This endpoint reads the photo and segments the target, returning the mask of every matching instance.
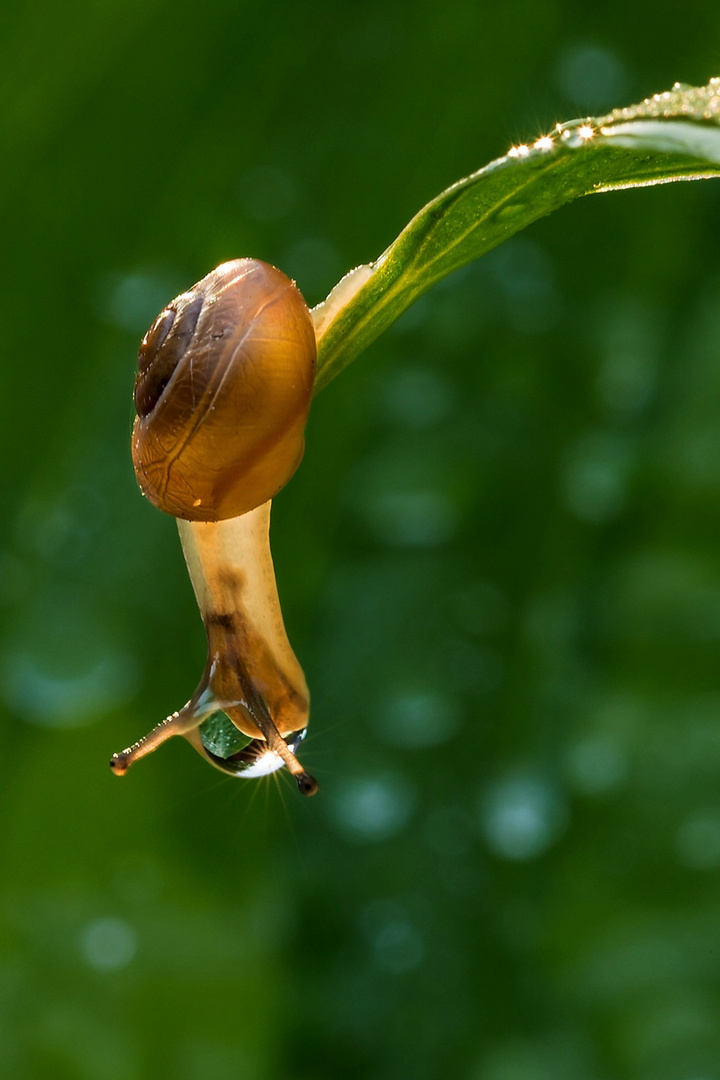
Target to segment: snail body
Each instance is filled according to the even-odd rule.
[[[208,650],[203,677],[189,702],[129,749],[113,756],[111,765],[118,774],[173,735],[183,734],[207,761],[234,776],[253,776],[285,766],[293,773],[303,794],[313,794],[318,787],[293,754],[305,735],[310,701],[304,675],[285,634],[269,544],[270,500],[295,472],[304,451],[304,429],[312,393],[316,353],[312,316],[294,283],[278,270],[258,260],[242,259],[224,263],[170,303],[153,322],[140,347],[134,396],[137,412],[132,438],[132,456],[142,492],[162,510],[176,517],[186,561],[206,631]]]

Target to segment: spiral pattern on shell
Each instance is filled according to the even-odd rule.
[[[160,509],[185,520],[213,522],[242,515],[272,498],[298,468],[304,449],[304,430],[314,382],[316,346],[312,319],[304,299],[292,281],[274,267],[255,259],[239,259],[220,265],[188,291],[175,298],[157,317],[140,345],[134,395],[137,413],[132,436],[132,453],[138,481],[144,494]]]

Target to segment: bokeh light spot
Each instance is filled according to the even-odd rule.
[[[575,743],[566,751],[566,770],[569,781],[578,792],[589,795],[598,795],[618,787],[626,777],[628,765],[624,751],[617,741],[609,736],[591,736]]]
[[[461,722],[461,709],[459,703],[448,695],[435,692],[400,692],[391,695],[381,702],[374,719],[374,725],[383,739],[390,744],[409,749],[433,747],[445,743],[458,732]]]
[[[691,816],[678,829],[675,842],[678,858],[685,865],[693,869],[711,869],[720,866],[720,812],[715,811]]]
[[[383,402],[387,417],[401,426],[418,430],[429,428],[446,419],[454,404],[455,397],[451,383],[437,373],[429,369],[410,369],[401,372],[390,378],[384,388]]]
[[[626,68],[618,55],[610,49],[596,43],[578,44],[568,46],[559,58],[556,71],[558,85],[568,100],[577,105],[591,110],[613,105],[623,96],[627,82]]]
[[[335,826],[349,839],[362,842],[375,842],[387,839],[400,833],[407,825],[413,813],[417,799],[415,793],[405,778],[398,774],[385,774],[376,776],[360,777],[350,780],[336,790],[330,800],[330,809]]]
[[[363,912],[361,921],[364,933],[371,947],[375,966],[382,971],[395,975],[401,975],[417,968],[424,958],[425,946],[421,935],[404,904],[391,900],[380,899],[371,902]]]
[[[126,966],[134,959],[137,951],[137,939],[135,931],[126,921],[118,918],[102,918],[93,921],[88,925],[82,935],[80,944],[82,955],[89,966],[99,971],[114,971]]]
[[[17,715],[29,723],[50,728],[68,728],[80,727],[98,720],[111,709],[131,699],[136,690],[138,679],[137,666],[132,658],[120,652],[110,652],[96,658],[90,657],[90,665],[81,670],[52,671],[44,659],[25,652],[9,652],[2,662],[0,691],[7,706]]]
[[[488,845],[495,854],[513,861],[531,860],[544,854],[556,841],[564,830],[568,819],[568,810],[560,793],[552,783],[540,777],[529,775],[516,775],[500,781],[481,796],[479,811],[482,830]]]
[[[569,449],[561,481],[564,501],[575,516],[590,523],[601,524],[611,520],[619,514],[625,502],[631,461],[629,448],[623,439],[609,432],[593,432],[578,441]]]
[[[511,240],[487,254],[484,259],[484,268],[500,291],[501,310],[510,326],[518,332],[531,335],[544,333],[553,327],[559,318],[562,306],[556,283],[556,272],[551,256],[539,242],[525,237],[518,237]]]
[[[421,938],[411,923],[406,921],[396,921],[389,923],[378,931],[373,943],[375,963],[380,968],[393,974],[402,974],[416,968],[423,958],[424,950]]]
[[[102,310],[106,320],[119,328],[134,334],[145,332],[162,309],[179,291],[176,276],[138,270],[124,275],[117,275],[109,277],[103,291]]]
[[[447,494],[439,491],[427,490],[423,491],[389,491],[377,494],[373,500],[368,502],[367,509],[368,518],[378,538],[389,545],[401,547],[436,547],[450,541],[458,529],[458,512]]]

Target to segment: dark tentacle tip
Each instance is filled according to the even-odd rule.
[[[310,775],[303,772],[296,777],[298,788],[301,794],[308,797],[315,795],[318,791],[319,785],[316,779]]]
[[[118,754],[114,754],[110,762],[110,767],[116,775],[124,775],[128,768],[127,756],[123,753]]]

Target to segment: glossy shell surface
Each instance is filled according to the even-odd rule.
[[[242,515],[272,498],[295,472],[304,451],[304,429],[311,398],[315,371],[316,344],[311,316],[299,290],[280,270],[254,259],[241,259],[223,264],[165,307],[146,334],[139,351],[135,398],[137,416],[133,430],[132,451],[137,478],[143,493],[162,510],[185,520],[212,522]]]

